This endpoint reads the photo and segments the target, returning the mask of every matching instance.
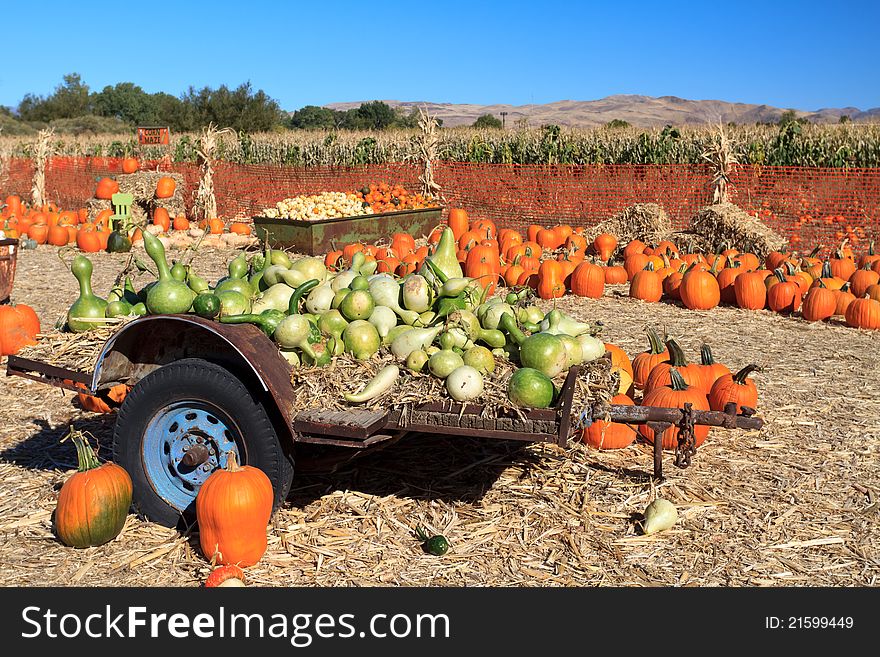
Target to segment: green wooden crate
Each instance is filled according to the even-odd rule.
[[[253,217],[255,235],[262,240],[267,238],[271,248],[288,249],[310,255],[318,255],[340,249],[347,244],[355,242],[373,243],[383,237],[389,241],[392,234],[398,232],[409,233],[416,238],[425,237],[441,222],[442,208],[426,208],[358,216],[349,218],[311,221],[301,221],[279,218]]]

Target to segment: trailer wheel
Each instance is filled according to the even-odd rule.
[[[200,487],[214,470],[226,465],[228,452],[234,452],[240,463],[258,467],[270,478],[275,495],[274,508],[286,498],[293,476],[293,460],[283,448],[266,408],[259,397],[252,394],[240,379],[224,368],[204,360],[192,358],[177,361],[153,371],[137,383],[127,395],[118,413],[113,440],[114,460],[128,471],[133,481],[133,503],[138,512],[150,520],[170,527],[190,525],[195,518],[195,498]]]

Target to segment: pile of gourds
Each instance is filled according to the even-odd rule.
[[[129,277],[104,300],[94,294],[90,285],[91,262],[82,255],[75,256],[71,270],[80,283],[80,296],[69,309],[67,320],[69,331],[84,331],[106,322],[105,317],[152,314],[192,313],[227,324],[253,323],[272,339],[291,365],[323,366],[343,353],[365,360],[384,350],[410,371],[428,373],[444,380],[449,397],[462,402],[482,395],[484,376],[495,370],[496,358],[506,358],[520,367],[509,380],[509,401],[528,409],[552,406],[558,391],[552,380],[574,365],[604,356],[605,344],[591,334],[593,327],[555,309],[546,313],[528,301],[532,291],[527,286],[503,296],[490,294],[494,286],[462,274],[451,229],[447,227],[419,270],[401,278],[389,272],[377,273],[377,261],[356,250],[343,268],[332,272],[319,257],[290,258],[286,252],[268,249],[247,259],[243,251],[228,264],[228,275],[211,287],[189,267],[176,263],[169,267],[161,241],[145,231],[145,251],[155,263],[159,278],[136,292]],[[350,403],[367,402],[391,387],[399,374],[398,364],[384,369],[359,394],[347,396]]]

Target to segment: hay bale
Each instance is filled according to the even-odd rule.
[[[152,171],[139,171],[131,174],[123,174],[116,176],[120,193],[130,193],[133,197],[131,214],[136,223],[144,223],[150,220],[156,208],[165,208],[172,218],[185,212],[185,182],[182,174]],[[156,198],[155,193],[157,181],[164,175],[175,179],[176,185],[174,194],[169,198]],[[91,198],[87,203],[87,207],[90,220],[94,220],[99,212],[105,209],[113,209],[111,200]]]
[[[660,205],[653,203],[640,203],[628,207],[613,217],[588,229],[584,233],[588,243],[592,242],[598,234],[606,232],[616,236],[620,245],[625,246],[628,242],[637,239],[649,244],[656,244],[667,238],[672,229],[671,223],[668,216]]]
[[[94,221],[100,212],[107,209],[113,209],[111,200],[91,198],[87,201],[86,206],[88,213],[89,220]],[[145,222],[147,218],[147,211],[142,203],[135,201],[132,206],[131,210],[131,214],[134,220],[139,223]]]
[[[116,177],[122,193],[130,193],[134,198],[134,205],[140,205],[147,216],[152,216],[153,211],[160,207],[166,209],[171,217],[185,212],[185,198],[186,194],[185,179],[181,174],[161,171],[138,171],[131,174],[122,174]],[[174,193],[171,198],[156,198],[155,193],[157,181],[163,177],[170,177],[175,180],[176,185]]]
[[[677,231],[672,233],[669,239],[673,242],[682,254],[687,253],[717,253],[717,251],[713,251],[711,243],[708,239],[697,233],[690,231]]]
[[[788,241],[771,229],[759,219],[732,203],[722,203],[703,207],[691,221],[690,230],[706,239],[709,250],[716,253],[728,248],[733,248],[746,252],[752,252],[760,258],[765,257],[771,251],[784,249]]]

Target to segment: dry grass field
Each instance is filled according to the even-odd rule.
[[[837,323],[810,324],[799,319],[729,308],[695,313],[670,304],[644,304],[612,288],[600,301],[566,297],[558,305],[580,319],[604,322],[606,339],[634,354],[647,348],[643,328],[650,323],[674,336],[692,358],[705,340],[719,359],[735,370],[753,361],[765,369],[754,376],[761,391],[758,413],[766,422],[760,432],[714,429],[687,469],[676,468],[667,453],[662,483],[651,482],[651,448],[643,444],[604,453],[573,444],[569,450],[457,438],[413,436],[385,451],[376,452],[331,474],[296,475],[290,498],[273,517],[267,554],[246,576],[256,586],[490,585],[495,586],[876,586],[880,581],[880,354],[876,333],[861,332]],[[104,546],[85,549],[64,548],[53,535],[51,518],[59,488],[76,465],[73,445],[59,442],[71,424],[96,436],[106,457],[114,418],[79,411],[70,393],[10,376],[0,381],[0,585],[198,586],[209,571],[195,538],[130,516],[121,535]],[[20,253],[13,300],[33,306],[48,329],[76,296],[75,283],[52,247],[40,247]],[[641,536],[636,525],[640,513],[654,496],[663,496],[676,504],[681,518],[675,527],[658,535]],[[424,554],[412,533],[418,524],[447,535],[452,548],[443,558]],[[104,295],[125,257],[101,253],[95,260],[94,289]],[[193,264],[211,282],[222,275],[229,252],[204,251]]]

